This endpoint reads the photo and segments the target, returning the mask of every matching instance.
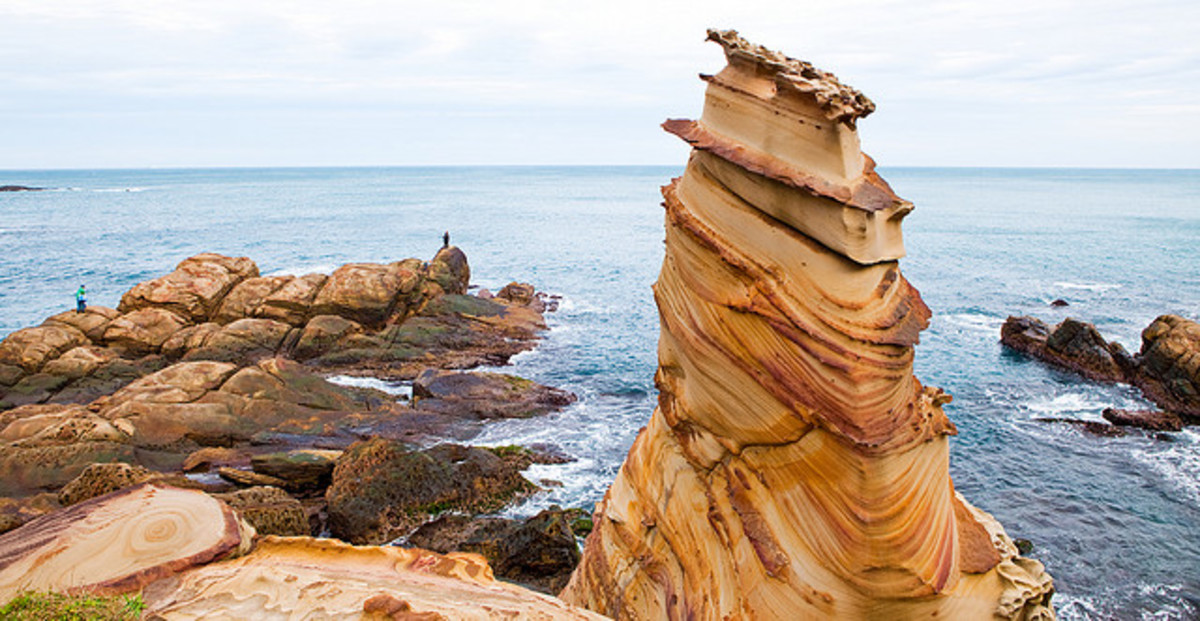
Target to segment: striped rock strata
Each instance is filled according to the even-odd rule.
[[[913,348],[931,315],[918,293],[900,274],[897,259],[903,255],[900,221],[913,207],[895,195],[860,149],[855,122],[875,109],[873,102],[824,71],[742,40],[734,31],[710,31],[709,38],[722,45],[729,65],[709,82],[701,121],[668,120],[664,127],[694,146],[685,174],[665,187],[666,255],[655,292],[661,318],[658,373],[659,406],[633,445],[621,471],[600,506],[581,563],[561,597],[621,619],[694,618],[1051,618],[1052,581],[1037,561],[1021,558],[998,522],[956,494],[948,472],[948,437],[957,432],[941,408],[951,397],[918,381],[912,374]]]

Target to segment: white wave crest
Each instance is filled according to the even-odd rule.
[[[319,264],[315,265],[305,265],[291,266],[275,270],[263,275],[268,276],[299,276],[316,273],[327,275],[331,274],[338,266],[330,264]]]
[[[389,381],[371,377],[364,377],[341,375],[337,375],[326,378],[330,383],[343,386],[374,389],[393,395],[411,398],[412,394],[412,387],[411,382]]]
[[[1178,432],[1172,442],[1154,442],[1148,447],[1131,450],[1133,457],[1160,475],[1185,494],[1188,500],[1195,506],[1200,506],[1200,433],[1191,428]]]
[[[1022,407],[1034,413],[1038,417],[1057,417],[1066,414],[1086,420],[1102,421],[1100,414],[1104,408],[1112,406],[1110,401],[1095,400],[1082,393],[1068,393],[1048,397],[1044,397],[1024,403]]]
[[[1122,284],[1108,283],[1084,283],[1062,282],[1054,282],[1055,286],[1066,289],[1083,290],[1098,292],[1102,292],[1121,288]]]

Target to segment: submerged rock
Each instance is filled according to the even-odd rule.
[[[435,369],[426,369],[415,378],[412,384],[415,408],[471,418],[527,418],[558,410],[574,402],[577,398],[572,393],[543,385],[513,375],[494,373],[442,371]]]
[[[915,289],[902,277],[897,260],[904,253],[900,223],[913,206],[894,194],[859,148],[855,122],[875,109],[869,99],[822,70],[748,42],[732,31],[709,31],[709,38],[723,46],[728,65],[709,82],[700,121],[670,120],[663,126],[694,147],[684,174],[665,188],[666,254],[654,291],[661,318],[658,372],[659,403],[597,510],[580,565],[560,597],[621,619],[834,618],[1051,618],[1052,582],[1040,563],[1020,557],[999,523],[958,496],[949,477],[949,438],[956,430],[941,408],[951,397],[912,376],[913,347],[931,315]]]

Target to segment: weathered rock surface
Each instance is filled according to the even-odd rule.
[[[1128,410],[1112,408],[1107,408],[1102,411],[1102,416],[1113,425],[1120,427],[1133,427],[1155,431],[1161,431],[1176,432],[1182,430],[1184,423],[1180,416],[1167,412],[1152,410]]]
[[[76,478],[62,488],[58,493],[58,501],[63,506],[69,506],[156,478],[156,474],[149,470],[140,466],[117,462],[115,463],[99,463],[90,465]]]
[[[452,444],[441,444],[425,450],[414,450],[402,442],[376,438],[351,446],[336,464],[326,496],[328,507],[328,527],[334,536],[352,543],[383,544],[402,536],[430,517],[446,511],[461,511],[473,514],[495,512],[516,498],[532,491],[536,487],[522,477],[517,466],[489,450]]]
[[[344,451],[312,449],[298,449],[290,451],[257,455],[250,459],[254,472],[278,478],[285,482],[285,487],[291,491],[300,492],[313,492],[322,490],[330,484],[333,470],[336,462],[344,453]]]
[[[276,356],[292,358],[320,371],[367,373],[391,379],[410,379],[425,367],[463,368],[485,364],[504,364],[512,355],[531,348],[544,326],[541,297],[528,285],[516,287],[514,296],[489,300],[466,295],[470,272],[465,255],[457,247],[442,248],[428,265],[414,258],[387,264],[360,263],[343,266],[330,275],[260,277],[252,260],[205,253],[182,261],[173,273],[135,286],[124,295],[118,310],[90,306],[85,313],[64,312],[47,319],[43,325],[14,332],[0,343],[0,410],[37,403],[88,403],[176,360],[212,360],[245,365]]]
[[[1097,381],[1112,382],[1122,382],[1127,380],[1133,367],[1133,360],[1120,344],[1107,342],[1092,325],[1070,318],[1064,320],[1052,330],[1038,319],[1030,317],[1009,317],[1001,329],[1001,342],[1011,348]]]
[[[443,371],[435,369],[426,369],[413,380],[414,406],[422,410],[477,419],[498,418],[524,418],[540,415],[560,409],[574,402],[577,398],[572,393],[543,385],[512,375],[495,373]]]
[[[463,515],[445,515],[422,525],[405,539],[405,544],[446,554],[455,551],[476,553],[485,557],[497,576],[542,592],[554,594],[564,587],[580,558],[580,551],[570,524],[575,515],[571,512],[551,508],[523,521],[500,518],[474,518]]]
[[[101,594],[137,591],[150,582],[211,561],[247,552],[254,532],[229,507],[204,493],[148,483],[96,498],[41,517],[0,536],[0,602],[6,602],[23,591],[84,589]]]
[[[1114,424],[1143,427],[1154,430],[1171,431],[1176,425],[1200,422],[1200,324],[1175,315],[1162,315],[1143,331],[1141,351],[1135,356],[1129,356],[1120,344],[1107,342],[1092,325],[1068,318],[1051,330],[1039,320],[1031,317],[1009,317],[1003,326],[1001,342],[1008,347],[1031,355],[1057,367],[1072,371],[1092,380],[1130,383],[1140,388],[1145,396],[1163,409],[1163,413],[1115,413]]]
[[[1133,381],[1147,397],[1165,410],[1184,416],[1195,422],[1200,422],[1200,324],[1174,315],[1165,315],[1158,318],[1142,332],[1142,345],[1138,358],[1138,373]]]
[[[829,74],[725,32],[708,33],[724,48],[728,66],[708,81],[705,109],[700,121],[668,121],[665,127],[694,146],[685,174],[665,188],[666,254],[655,292],[662,323],[659,347],[659,406],[643,429],[597,511],[581,562],[561,598],[620,619],[829,618],[1052,618],[1052,583],[1039,562],[1021,558],[998,523],[957,495],[950,480],[948,436],[956,431],[941,409],[951,398],[912,377],[913,348],[931,313],[901,274],[896,259],[903,255],[900,221],[913,207],[894,194],[859,149],[855,121],[875,109],[870,101]]]
[[[311,534],[309,521],[305,510],[301,503],[279,487],[257,486],[241,490],[213,495],[234,509],[241,518],[254,528],[258,536],[274,535],[283,536],[307,536]]]
[[[485,560],[474,554],[441,555],[423,550],[392,547],[354,547],[333,540],[267,537],[259,541],[253,553],[234,560],[209,565],[149,586],[143,593],[148,618],[211,618],[256,619],[277,615],[283,618],[346,618],[427,620],[448,619],[527,619],[547,621],[565,619],[603,619],[600,615],[569,605],[557,599],[495,580]]]

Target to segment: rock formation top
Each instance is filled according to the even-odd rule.
[[[904,253],[900,222],[912,209],[912,204],[898,197],[874,169],[874,162],[860,150],[855,121],[874,110],[874,104],[858,91],[840,83],[835,76],[810,65],[745,41],[734,31],[709,31],[709,39],[722,44],[729,64],[718,74],[701,76],[708,84],[701,120],[671,119],[662,126],[697,149],[692,165],[751,204],[833,250],[863,265],[899,259]]]

